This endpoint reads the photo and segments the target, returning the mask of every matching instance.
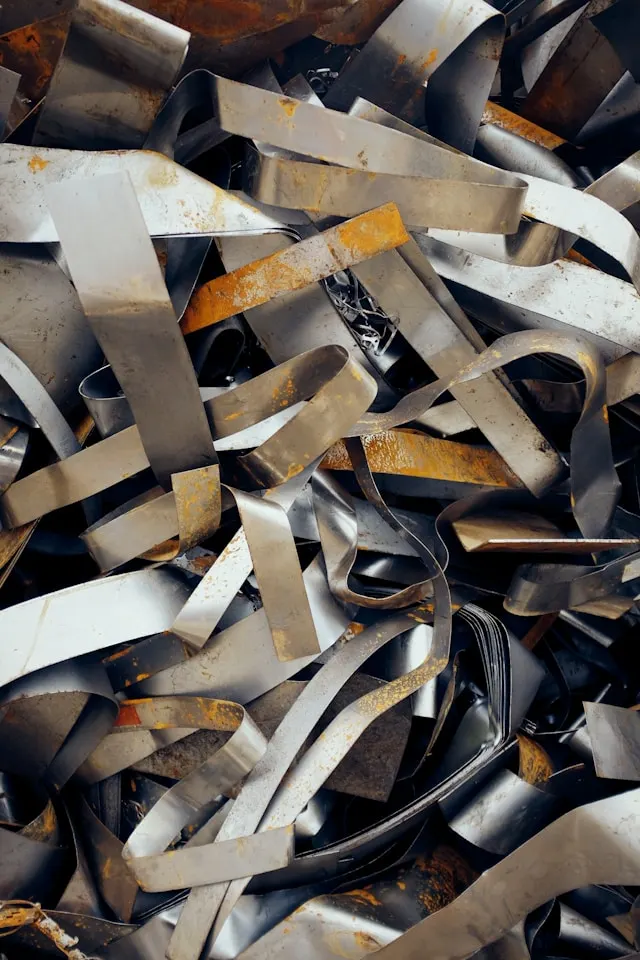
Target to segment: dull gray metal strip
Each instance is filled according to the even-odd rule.
[[[49,187],[44,191],[85,313],[131,406],[149,462],[161,485],[168,490],[172,474],[218,462],[193,368],[184,339],[179,330],[162,274],[131,181],[126,173],[93,180],[75,180]],[[161,395],[167,382],[177,382],[181,385],[171,404],[164,404]]]
[[[94,149],[132,148],[141,147],[167,93],[174,83],[186,55],[190,37],[187,31],[119,0],[76,0],[66,41],[52,77],[44,104],[41,108],[32,142],[37,145]]]

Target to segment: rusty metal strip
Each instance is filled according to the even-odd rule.
[[[185,57],[189,40],[188,32],[116,0],[76,0],[64,46],[51,80],[44,105],[40,111],[33,140],[34,145],[71,147],[84,149],[135,148],[141,146],[168,91],[174,83]]]
[[[518,479],[497,454],[492,449],[431,437],[416,430],[393,429],[370,435],[363,434],[362,438],[372,472],[402,476],[425,477],[447,481],[454,481],[479,485],[509,488],[521,486]],[[351,463],[343,441],[333,446],[326,454],[321,464],[324,469],[340,471],[351,470]]]
[[[285,249],[209,282],[197,291],[186,310],[181,326],[184,335],[203,328],[331,275],[356,263],[407,242],[409,238],[395,204],[389,203]]]
[[[149,462],[160,484],[168,490],[172,474],[218,463],[189,353],[178,329],[166,286],[131,181],[125,173],[95,181],[75,180],[49,187],[44,191],[85,313],[131,406]],[[159,418],[165,382],[178,381],[181,388]],[[102,225],[99,232],[94,228],[97,221]]]

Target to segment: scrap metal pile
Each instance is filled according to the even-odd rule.
[[[0,956],[114,960],[356,960],[374,953],[382,960],[532,960],[640,957],[640,610],[640,3],[632,0],[233,0],[41,0],[4,4],[0,53],[0,853]]]

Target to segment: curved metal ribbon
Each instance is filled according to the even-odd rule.
[[[251,771],[266,749],[267,741],[242,706],[231,702],[189,697],[161,697],[152,699],[123,701],[113,735],[128,729],[163,729],[168,726],[230,731],[233,735],[220,749],[166,792],[136,826],[123,847],[122,856],[139,885],[148,892],[170,890],[216,882],[219,876],[228,879],[230,871],[241,877],[242,871],[263,872],[254,868],[276,869],[287,864],[293,852],[293,828],[272,835],[262,849],[258,841],[244,848],[237,842],[200,845],[196,835],[194,844],[186,849],[164,853],[171,842],[190,821],[199,807],[205,806],[221,794],[227,794]]]
[[[424,944],[428,941],[431,960],[464,960],[509,931],[517,921],[554,896],[588,884],[636,884],[640,878],[638,838],[638,824],[640,820],[640,790],[632,791],[582,806],[564,815],[486,872],[454,901],[414,927],[379,952],[380,960],[419,960],[424,954]]]
[[[419,389],[401,399],[394,408],[386,413],[365,415],[350,432],[352,436],[360,436],[385,430],[418,417],[446,390],[458,382],[467,382],[512,360],[536,353],[557,353],[579,366],[585,377],[585,399],[580,418],[573,431],[571,442],[571,475],[572,505],[579,528],[586,537],[598,538],[606,535],[619,495],[620,485],[614,467],[609,434],[604,366],[598,351],[586,341],[552,332],[523,331],[499,339],[462,372]]]

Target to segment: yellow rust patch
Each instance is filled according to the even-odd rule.
[[[370,887],[368,888],[364,888],[350,891],[345,895],[358,901],[375,907],[382,905],[380,900],[373,894]]]
[[[488,447],[480,447],[432,437],[410,430],[393,430],[362,438],[370,468],[375,473],[428,478],[452,482],[460,482],[501,487],[521,487],[517,478],[498,454]],[[340,441],[328,451],[322,463],[322,468],[335,470],[351,470],[351,462],[344,444]]]
[[[492,124],[515,134],[531,142],[552,150],[567,142],[555,134],[493,102],[487,101],[482,118],[482,122]]]
[[[278,101],[285,115],[289,118],[293,117],[301,102],[287,97],[281,97]]]
[[[34,155],[31,159],[28,164],[30,171],[34,174],[43,170],[48,166],[50,161],[45,160],[38,155]]]
[[[533,785],[546,782],[554,772],[554,766],[549,756],[540,744],[521,734],[517,734],[519,749],[519,777],[528,783]]]
[[[430,50],[427,56],[422,64],[422,70],[425,71],[437,60],[438,56],[439,49],[435,48]]]

